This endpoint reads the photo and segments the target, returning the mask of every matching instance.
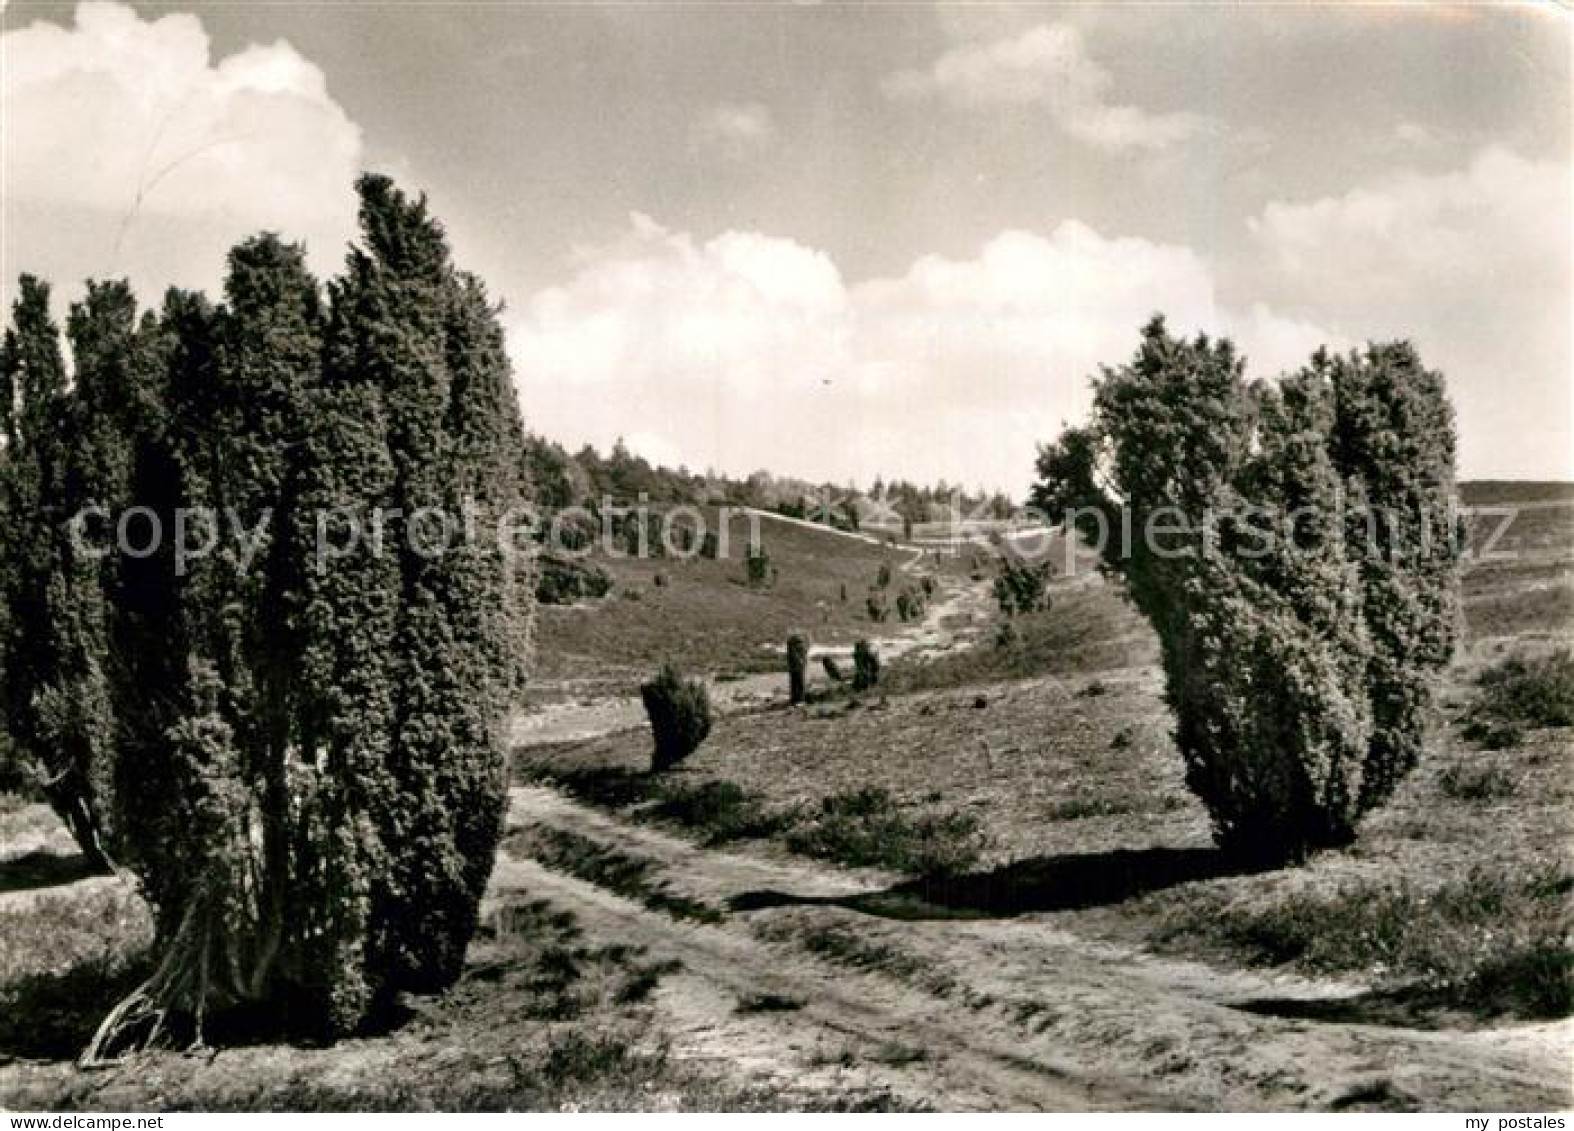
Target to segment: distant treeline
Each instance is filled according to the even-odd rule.
[[[639,501],[667,504],[750,506],[790,516],[857,528],[861,524],[918,523],[943,520],[956,505],[969,515],[1008,518],[1015,505],[1004,493],[965,489],[940,480],[930,486],[879,478],[866,490],[851,484],[819,483],[760,470],[740,479],[709,471],[701,472],[658,466],[632,451],[619,439],[606,456],[588,444],[575,453],[544,437],[532,436],[528,442],[530,478],[540,506],[551,509],[595,505],[608,498],[624,504]]]

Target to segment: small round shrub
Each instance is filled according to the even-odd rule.
[[[712,724],[712,713],[708,690],[700,681],[684,677],[673,664],[666,664],[653,680],[641,685],[641,697],[651,725],[654,742],[652,767],[659,772],[676,765],[698,748],[708,735]]]
[[[566,605],[584,599],[597,599],[606,595],[614,585],[612,579],[605,569],[595,563],[553,553],[543,553],[537,558],[536,598],[541,604]]]

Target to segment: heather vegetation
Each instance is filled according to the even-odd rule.
[[[1499,749],[1520,745],[1528,731],[1537,728],[1574,726],[1574,657],[1567,649],[1552,654],[1531,658],[1512,656],[1485,670],[1478,678],[1476,696],[1465,717],[1464,730],[1467,736],[1488,748]]]

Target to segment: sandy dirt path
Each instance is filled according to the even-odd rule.
[[[515,889],[573,911],[579,926],[593,939],[643,947],[650,957],[680,961],[683,970],[665,979],[657,997],[675,1055],[767,1080],[785,1090],[883,1086],[905,1099],[948,1109],[1038,1110],[1135,1107],[1145,1098],[1075,1080],[1050,1058],[1023,1057],[1009,1035],[948,1023],[955,1006],[871,973],[851,971],[761,940],[741,917],[717,925],[676,920],[580,880],[504,854],[493,876],[491,899]],[[637,847],[621,842],[621,826],[545,790],[513,790],[510,823],[591,831],[623,849],[649,850],[664,838],[669,859],[682,852],[681,843],[644,830]],[[726,889],[745,889],[757,881],[792,879],[825,896],[849,891],[846,881],[722,854],[710,854]],[[740,1004],[763,995],[794,1003],[793,1009],[761,1013],[739,1012]],[[1167,1102],[1149,1094],[1149,1104]]]
[[[843,1068],[943,1108],[1041,1109],[1125,1107],[1218,1109],[1384,1107],[1504,1110],[1553,1109],[1568,1103],[1568,1023],[1483,1032],[1433,1031],[1268,1016],[1243,1007],[1258,1001],[1318,1001],[1359,991],[1354,987],[1166,960],[1067,934],[1040,915],[998,920],[899,921],[861,914],[840,901],[887,886],[892,877],[823,867],[783,855],[715,851],[587,807],[544,787],[511,790],[510,824],[561,829],[646,861],[671,890],[723,909],[740,897],[759,910],[731,910],[717,925],[676,920],[589,884],[504,854],[494,886],[520,887],[572,910],[601,941],[640,945],[685,964],[659,999],[672,1018],[678,1055],[776,1065],[786,1083],[824,1073],[826,1050],[841,1051]],[[890,959],[855,970],[807,950],[804,940],[829,928]],[[738,1001],[763,992],[802,1003],[790,1012],[739,1016]]]

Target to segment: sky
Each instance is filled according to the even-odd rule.
[[[264,227],[304,241],[315,270],[333,275],[354,235],[352,182],[359,169],[379,169],[428,194],[464,265],[500,300],[526,424],[571,448],[618,439],[660,463],[867,484],[878,475],[1024,491],[1037,445],[1087,413],[1090,377],[1130,356],[1147,316],[1162,311],[1177,330],[1230,334],[1262,378],[1298,368],[1315,348],[1407,337],[1446,378],[1457,413],[1463,476],[1574,479],[1574,206],[1570,176],[1574,23],[1553,5],[1124,5],[319,3],[10,3],[0,13],[0,292],[25,270],[52,280],[64,305],[89,277],[127,276],[149,304],[170,284],[218,290],[226,248]]]

